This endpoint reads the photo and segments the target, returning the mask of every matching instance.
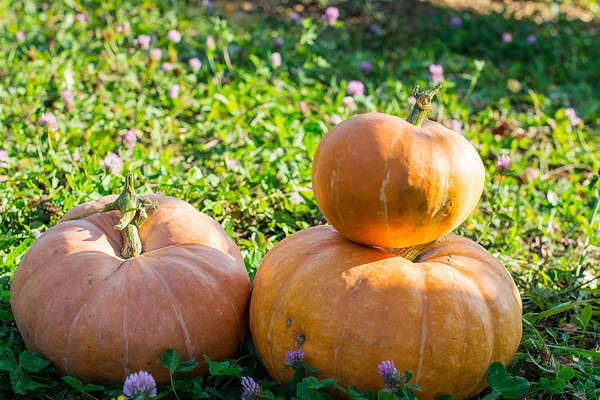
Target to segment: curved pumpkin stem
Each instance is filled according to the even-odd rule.
[[[420,91],[420,86],[416,85],[413,89],[412,94],[416,101],[412,108],[410,113],[406,120],[408,122],[418,127],[420,127],[422,123],[425,119],[427,115],[431,110],[431,102],[436,93],[442,88],[442,83],[437,83],[432,89],[428,90]]]

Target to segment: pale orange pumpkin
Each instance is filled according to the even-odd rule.
[[[115,200],[118,196],[110,196],[78,206],[67,213],[61,222],[38,238],[14,274],[11,293],[11,304],[17,325],[27,347],[46,356],[61,374],[74,376],[85,382],[104,384],[122,382],[132,371],[145,370],[154,375],[158,384],[169,383],[169,373],[161,364],[161,356],[166,349],[173,348],[186,360],[194,357],[204,365],[203,354],[217,360],[234,356],[247,331],[250,283],[240,252],[221,226],[216,221],[180,199],[157,195],[147,195],[147,199],[158,204],[158,209],[148,210],[148,220],[138,229],[143,251],[137,257],[125,258],[120,254],[123,232],[112,228],[120,222],[119,210],[89,215]]]
[[[283,240],[268,253],[259,268],[254,281],[250,310],[250,326],[256,348],[270,375],[285,382],[293,376],[289,368],[284,372],[286,351],[300,347],[306,354],[304,362],[320,370],[325,376],[337,379],[342,387],[350,385],[375,391],[385,386],[377,368],[381,361],[393,360],[399,372],[410,371],[415,375],[412,381],[423,388],[415,394],[421,399],[433,399],[440,394],[449,394],[457,400],[473,397],[486,387],[486,376],[489,365],[497,361],[507,364],[515,353],[521,338],[521,299],[512,278],[499,261],[476,243],[452,234],[420,250],[413,249],[407,252],[414,261],[380,248],[359,245],[346,239],[329,226],[307,228]]]
[[[407,120],[381,113],[362,114],[336,125],[324,137],[317,148],[312,169],[312,182],[314,194],[319,207],[329,223],[347,238],[358,243],[386,247],[402,248],[430,242],[453,230],[467,218],[477,205],[484,187],[485,171],[481,159],[471,144],[460,134],[432,121],[424,120],[434,91],[419,93],[416,89],[417,104]]]

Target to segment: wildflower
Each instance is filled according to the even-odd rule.
[[[151,39],[152,38],[148,35],[142,34],[144,35],[140,35],[135,39],[134,40],[134,45],[142,49],[146,50],[150,47],[149,46]]]
[[[336,125],[342,122],[343,120],[341,116],[337,114],[332,114],[329,118],[330,123],[331,123],[334,125]]]
[[[290,18],[291,22],[297,25],[300,24],[301,17],[300,16],[297,12],[293,12],[290,14]]]
[[[387,386],[388,390],[392,390],[397,388],[401,382],[400,376],[395,366],[393,361],[384,361],[379,364],[378,368],[378,372],[382,377],[385,385]]]
[[[16,40],[19,41],[24,41],[25,39],[25,34],[24,32],[20,30],[15,35]]]
[[[240,163],[239,160],[233,159],[226,157],[226,166],[228,170],[235,170],[239,167]]]
[[[130,22],[127,20],[126,19],[120,27],[118,27],[119,32],[124,33],[122,34],[126,35],[130,34],[131,30]]]
[[[162,50],[158,48],[156,48],[151,50],[150,49],[149,56],[152,62],[159,61],[162,57]]]
[[[259,384],[250,377],[246,376],[242,380],[241,384],[243,389],[242,400],[255,400],[259,398],[262,393],[262,389],[261,389]]]
[[[74,96],[73,93],[69,90],[63,90],[60,94],[61,97],[67,107],[69,108],[73,106],[73,100]]]
[[[205,7],[209,12],[212,11],[214,6],[213,5],[212,0],[206,0]]]
[[[506,44],[511,43],[513,39],[513,35],[507,32],[503,32],[501,35],[501,41]]]
[[[75,151],[75,152],[71,154],[71,157],[74,162],[76,162],[80,160],[81,158],[81,156],[78,151]]]
[[[277,37],[275,40],[275,46],[280,47],[282,47],[284,43],[284,41],[281,37]]]
[[[339,17],[339,9],[335,7],[328,7],[325,11],[322,17],[326,22],[328,25],[332,25],[336,23]]]
[[[151,374],[142,370],[128,376],[124,384],[123,393],[128,399],[146,399],[154,397],[157,395],[156,383]]]
[[[566,115],[570,122],[573,127],[574,127],[578,125],[583,122],[582,121],[578,116],[573,108],[568,108],[564,110],[564,114]]]
[[[290,366],[294,366],[302,363],[303,359],[304,361],[305,354],[302,350],[298,348],[299,349],[292,349],[287,351],[285,358],[286,365]]]
[[[344,96],[342,100],[342,105],[347,108],[350,108],[355,105],[355,101],[354,101],[353,97],[349,96]]]
[[[171,99],[175,99],[179,97],[180,87],[178,84],[173,84],[175,85],[172,85],[168,92],[168,95]]]
[[[458,28],[462,26],[463,20],[459,17],[455,17],[457,16],[450,18],[450,26],[453,28]]]
[[[114,174],[118,174],[121,170],[123,165],[123,161],[121,159],[116,153],[109,152],[102,162],[102,166],[109,169],[110,173]],[[128,381],[132,376],[137,374],[135,374],[129,376],[127,379]],[[126,388],[127,386],[127,380],[126,382]],[[142,372],[144,371],[139,371]]]
[[[282,61],[281,54],[278,52],[273,52],[270,57],[272,65],[275,67],[280,67],[282,63]]]
[[[458,133],[462,133],[463,131],[463,123],[457,120],[452,120],[450,123],[450,129]]]
[[[408,103],[412,105],[414,105],[416,102],[416,98],[414,96],[410,96],[407,100]]]
[[[0,150],[0,168],[5,168],[8,166],[9,156],[6,150]]]
[[[365,73],[370,73],[373,69],[373,65],[371,62],[367,61],[362,61],[361,63],[360,61],[359,68],[360,70]]]
[[[510,165],[511,160],[510,156],[506,155],[501,155],[498,159],[497,163],[497,167],[499,172],[502,173],[508,170]]]
[[[196,58],[193,58],[189,60],[189,64],[193,71],[198,71],[202,67],[202,63],[200,59]]]
[[[137,140],[137,136],[135,132],[131,129],[128,129],[125,133],[122,138],[122,142],[125,146],[126,147],[131,150],[135,147]]]
[[[216,49],[216,45],[215,41],[213,37],[209,35],[206,40],[206,46],[208,50],[212,50]]]
[[[163,72],[168,72],[172,70],[173,69],[173,65],[172,64],[168,62],[164,62],[163,64],[162,62],[161,68]]]
[[[167,36],[168,40],[174,43],[178,43],[181,41],[182,37],[181,33],[179,31],[172,29],[168,31]]]
[[[369,27],[369,29],[372,33],[376,35],[379,35],[383,32],[378,24],[371,24]]]
[[[51,130],[55,128],[57,124],[57,120],[55,115],[54,114],[49,112],[50,113],[42,113],[39,120],[41,124],[45,125],[47,127]]]
[[[80,13],[79,12],[76,16],[77,22],[78,20],[81,24],[85,24],[86,22],[86,18],[84,14]]]
[[[533,181],[539,178],[540,175],[538,170],[532,167],[527,167],[525,170],[525,178],[529,181]]]
[[[527,36],[527,40],[526,38],[528,44],[532,44],[536,43],[537,39],[535,35],[531,34]]]
[[[348,95],[352,96],[357,95],[363,95],[364,93],[364,85],[361,81],[355,80],[353,80],[348,83],[347,91]]]
[[[439,82],[443,81],[443,67],[440,65],[435,64],[431,64],[429,67],[430,79],[435,82]]]
[[[309,110],[309,107],[307,103],[303,101],[300,101],[298,104],[298,106],[302,114],[304,115],[308,114]]]

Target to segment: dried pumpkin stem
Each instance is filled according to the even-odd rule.
[[[393,253],[398,256],[405,258],[411,261],[415,261],[422,252],[426,250],[431,246],[439,241],[438,239],[431,242],[404,248],[400,248],[394,249]]]
[[[139,235],[138,229],[148,218],[146,208],[157,208],[157,203],[153,202],[144,196],[136,196],[133,181],[133,175],[129,172],[126,176],[125,186],[123,191],[115,201],[106,205],[101,212],[115,210],[120,210],[120,220],[118,224],[114,226],[115,230],[123,230],[123,244],[121,250],[121,255],[125,258],[137,257],[142,251],[142,244]]]
[[[420,91],[420,86],[416,85],[413,90],[412,94],[416,101],[415,102],[408,117],[407,116],[406,121],[418,127],[420,127],[427,115],[431,110],[431,102],[436,93],[442,88],[442,83],[437,83],[432,89],[428,90]]]

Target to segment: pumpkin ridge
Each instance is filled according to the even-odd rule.
[[[88,296],[79,310],[76,314],[74,319],[69,328],[68,334],[67,334],[65,350],[63,361],[65,368],[67,371],[68,375],[73,376],[74,374],[72,367],[72,359],[69,355],[71,350],[72,340],[72,336],[75,329],[74,329],[82,312],[91,302],[90,300],[99,292],[99,288],[101,288],[105,283],[110,281],[113,276],[120,271],[122,266],[128,261],[124,260],[116,267],[114,271],[109,274],[104,280],[100,282]]]
[[[212,249],[216,251],[218,251],[229,257],[232,261],[237,259],[223,249],[216,248],[203,243],[184,243],[182,244],[176,244],[154,249],[153,250],[145,251],[142,253],[147,255],[151,253],[168,249],[175,247],[179,248],[185,246],[200,246],[206,248]],[[189,249],[185,249],[188,250],[189,252]],[[196,253],[191,252],[194,254]]]
[[[421,334],[418,366],[415,376],[415,383],[419,384],[418,383],[421,377],[423,363],[424,357],[424,353],[427,337],[427,319],[423,316],[427,314],[429,307],[429,302],[427,288],[427,274],[425,268],[421,268],[420,271],[423,279],[423,283],[421,305],[422,315]]]
[[[127,315],[128,293],[128,288],[129,280],[131,269],[129,269],[125,280],[124,289],[124,296],[123,319],[123,340],[124,362],[124,371],[123,380],[129,375],[131,371],[129,361],[129,353],[127,329]]]
[[[162,275],[157,271],[155,271],[151,263],[147,263],[144,265],[148,266],[147,270],[151,272],[158,280],[166,291],[171,301],[172,308],[183,332],[188,353],[188,358],[193,358],[195,351],[194,347],[191,341],[190,335],[183,317],[180,306],[168,284]],[[144,264],[141,260],[139,260],[140,264]]]

